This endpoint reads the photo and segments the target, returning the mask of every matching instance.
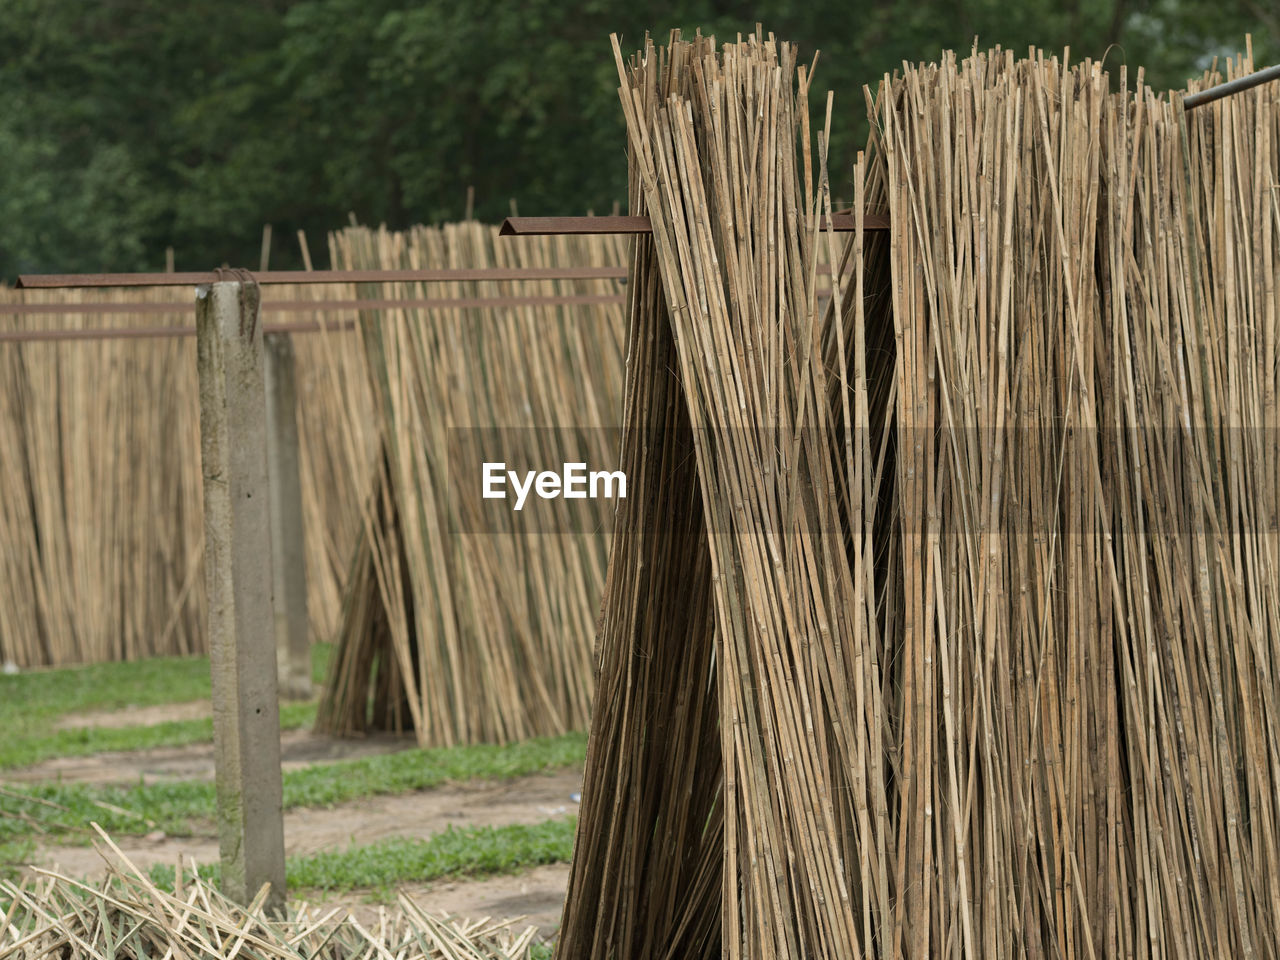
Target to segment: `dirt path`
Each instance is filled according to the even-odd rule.
[[[212,742],[175,747],[164,747],[124,752],[105,752],[83,757],[59,757],[32,766],[0,772],[0,783],[54,781],[100,784],[118,783],[131,785],[172,780],[212,779],[214,775],[214,752]],[[288,770],[325,762],[392,752],[413,747],[415,742],[410,738],[387,735],[375,735],[359,739],[342,740],[316,735],[307,730],[284,731],[281,738],[282,768]]]
[[[211,700],[197,700],[193,701],[113,710],[88,711],[63,715],[55,725],[55,729],[122,728],[155,725],[166,722],[204,719],[212,715]]]
[[[525,917],[525,922],[515,924],[517,930],[533,924],[544,937],[556,931],[560,923],[570,868],[568,864],[550,864],[532,868],[518,875],[493,877],[480,880],[448,880],[433,884],[404,886],[401,890],[422,909],[433,915],[458,915],[471,919]],[[363,924],[378,923],[378,905],[368,903],[358,894],[345,894],[327,899],[311,896],[308,901],[330,908],[340,905],[351,913]]]
[[[368,843],[392,836],[427,837],[451,826],[532,824],[578,812],[569,795],[582,787],[580,771],[566,771],[501,782],[471,781],[408,794],[367,798],[333,808],[296,809],[285,813],[286,854],[293,857]],[[568,864],[539,866],[516,875],[474,880],[451,879],[401,888],[426,911],[478,918],[525,917],[546,936],[558,927],[568,879]],[[0,773],[0,783],[54,781],[100,784],[212,779],[215,774],[212,743],[54,759],[34,766]],[[282,734],[282,765],[288,769],[412,748],[413,740],[389,735],[339,741],[301,730]],[[134,865],[145,870],[157,864],[216,862],[219,853],[212,823],[202,835],[190,837],[114,837]],[[175,704],[162,708],[71,716],[62,722],[66,727],[135,725],[200,716],[202,704]],[[101,877],[108,869],[99,852],[88,846],[50,846],[37,849],[35,864],[76,876]],[[310,902],[349,909],[362,921],[376,922],[378,905],[367,901],[367,891],[325,895],[315,891],[298,891]]]
[[[576,771],[526,777],[499,783],[468,782],[404,795],[369,798],[330,809],[291,810],[285,814],[286,855],[303,855],[394,836],[426,837],[452,826],[531,824],[577,812],[577,805],[569,802],[569,794],[580,789],[582,776]],[[449,879],[427,884],[408,884],[401,889],[430,913],[499,918],[525,917],[545,935],[553,933],[559,923],[568,880],[569,864],[550,864],[515,875],[473,880]],[[179,856],[204,864],[218,860],[217,838],[210,836],[174,838],[114,837],[129,861],[144,871],[156,864],[177,864]],[[101,877],[107,870],[103,857],[92,847],[62,846],[38,849],[36,864],[75,876]],[[299,891],[307,901],[346,908],[362,920],[376,921],[377,905],[366,902],[367,892],[357,891],[327,896],[316,891]]]

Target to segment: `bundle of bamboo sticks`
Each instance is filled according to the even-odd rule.
[[[824,179],[815,186],[808,150],[807,73],[791,46],[755,36],[717,50],[709,37],[644,51],[625,66],[615,42],[631,151],[633,208],[651,217],[654,238],[635,255],[631,341],[641,349],[629,367],[625,450],[642,493],[620,513],[602,636],[601,688],[618,692],[598,706],[561,955],[710,956],[729,944],[734,954],[854,956],[859,933],[846,872],[855,848],[852,813],[842,801],[862,787],[852,777],[868,748],[855,704],[852,650],[862,645],[875,612],[863,569],[850,562],[835,473],[854,452],[837,444],[837,431],[852,428],[848,404],[832,410],[830,400],[845,372],[832,381],[817,301],[818,215],[831,198]],[[650,513],[649,485],[674,503],[697,504],[680,516]]]
[[[199,449],[199,415],[194,337],[0,344],[0,634],[0,660],[26,667],[197,653],[204,650],[203,522]],[[297,337],[298,409],[310,612],[313,634],[328,639],[336,630],[346,570],[359,532],[358,504],[366,497],[374,463],[367,418],[353,412],[372,408],[367,385],[353,379],[346,394],[330,393],[328,363],[348,364],[353,331]],[[0,331],[33,331],[193,327],[192,306],[170,290],[2,290],[0,304],[43,304],[55,312],[0,314]],[[294,288],[306,299],[352,299],[355,292],[348,284]],[[350,449],[336,443],[339,416],[351,416],[361,435]],[[137,312],[77,312],[99,302],[142,305]],[[328,313],[326,321],[342,321],[344,315]]]
[[[1273,87],[1190,113],[1141,84],[1113,93],[1101,65],[995,52],[916,71],[881,86],[877,107],[884,175],[873,188],[893,214],[890,265],[896,338],[898,562],[888,579],[902,618],[893,687],[901,690],[901,712],[890,737],[902,767],[894,787],[897,902],[891,923],[913,954],[956,942],[968,954],[1132,955],[1148,948],[1170,956],[1278,955],[1280,743],[1274,735],[1280,588],[1276,578],[1275,388],[1280,226],[1276,194],[1280,101]]]
[[[201,486],[198,465],[198,404],[193,347],[178,340],[139,341],[115,340],[96,343],[0,344],[0,609],[0,656],[21,666],[132,658],[163,652],[188,653],[198,650],[198,613],[204,582],[197,572],[202,550]],[[0,319],[10,330],[79,327],[82,317],[42,314]],[[23,297],[28,303],[73,300],[77,294],[59,291]],[[114,314],[100,319],[104,326],[131,325],[142,317]],[[5,291],[7,303],[20,299],[20,291]],[[183,451],[194,455],[195,468],[187,466]],[[151,315],[141,322],[164,322]],[[147,296],[151,302],[168,292]]]
[[[466,300],[470,306],[397,309],[380,306],[360,312],[359,372],[332,366],[334,373],[367,378],[382,446],[371,497],[363,502],[361,542],[349,575],[342,628],[317,726],[338,735],[374,728],[413,729],[424,746],[515,739],[584,728],[592,691],[591,643],[599,608],[615,500],[599,499],[543,501],[516,512],[508,501],[483,500],[482,462],[502,462],[517,470],[560,469],[563,462],[585,462],[598,471],[615,467],[621,391],[623,318],[616,279],[475,281],[432,286],[432,297]],[[471,222],[396,234],[353,227],[333,237],[334,262],[345,268],[616,267],[624,262],[625,241],[617,236],[498,239],[496,229]],[[393,296],[418,297],[419,284],[404,284]]]
[[[905,69],[868,95],[873,140],[853,171],[858,229],[841,249],[815,225],[829,204],[823,164],[811,175],[807,76],[790,47],[759,35],[717,48],[709,37],[647,48],[619,69],[631,154],[632,210],[652,217],[655,234],[634,252],[623,459],[641,493],[619,512],[599,644],[599,689],[560,956],[1280,956],[1280,713],[1275,400],[1280,262],[1280,93],[1263,88],[1193,113],[1122,75],[1116,93],[1099,64],[995,52]],[[830,245],[837,296],[820,312],[813,282],[821,246]],[[889,235],[866,233],[863,210],[889,215]]]

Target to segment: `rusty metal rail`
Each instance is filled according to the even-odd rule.
[[[499,236],[527,236],[605,234],[650,234],[653,230],[648,216],[623,215],[619,216],[559,217],[507,217],[499,231]],[[836,232],[853,232],[856,228],[855,216],[850,213],[835,213],[831,219],[831,229]],[[864,229],[868,231],[888,231],[889,218],[882,214],[864,213],[863,218]],[[820,229],[826,229],[826,217],[820,221]]]
[[[475,309],[538,307],[568,305],[624,305],[626,296],[615,295],[583,295],[438,299],[392,299],[263,301],[262,312],[327,313],[372,310],[416,309],[448,311]],[[0,343],[54,342],[123,339],[171,338],[195,335],[195,327],[174,327],[153,326],[147,327],[5,331],[0,332]],[[165,303],[0,304],[0,314],[60,314],[156,313],[169,314],[194,312],[195,305],[185,302]],[[354,328],[354,320],[333,322],[301,321],[263,324],[264,333],[303,333]]]
[[[0,343],[24,343],[145,339],[166,339],[192,337],[196,335],[196,327],[158,327],[147,327],[41,330],[29,331],[0,331]],[[281,323],[263,323],[263,334],[278,333],[307,333],[325,330],[336,331],[349,330],[355,327],[355,321],[349,319],[325,323],[318,321],[300,321]]]
[[[61,274],[20,275],[17,288],[30,289],[180,287],[251,277],[261,285],[524,282],[568,280],[610,280],[625,282],[629,272],[625,266],[519,268],[498,267],[412,270],[232,271],[226,269],[203,272]],[[325,313],[383,309],[455,310],[564,305],[623,305],[627,298],[620,294],[568,295],[441,298],[405,298],[262,301],[262,312]],[[600,217],[511,217],[504,221],[499,235],[642,234],[652,232],[648,216],[604,216]],[[189,313],[195,309],[193,302],[98,302],[0,304],[0,315],[81,315]],[[19,343],[188,337],[195,335],[195,327],[142,327],[9,331],[0,332],[0,343]],[[353,320],[333,322],[306,321],[263,325],[264,332],[298,333],[352,328]],[[854,215],[839,212],[831,217],[831,229],[844,232],[856,229]],[[867,213],[862,220],[865,230],[888,230],[888,217]]]
[[[501,267],[411,270],[373,270],[271,271],[247,272],[261,285],[329,284],[334,283],[391,283],[395,282],[434,283],[498,281],[588,280],[625,279],[628,274],[627,267],[578,267],[510,268]],[[189,286],[217,282],[225,277],[222,271],[159,273],[36,274],[21,274],[16,287],[28,289]],[[225,279],[240,279],[227,271]]]
[[[610,304],[624,303],[626,299],[623,294],[543,295],[539,296],[448,298],[418,298],[262,301],[262,312],[307,313],[338,312],[372,309],[434,309],[438,310],[532,306]],[[184,300],[167,302],[145,301],[128,302],[112,301],[88,301],[77,303],[0,303],[0,315],[95,315],[118,314],[165,314],[194,312],[195,304]]]

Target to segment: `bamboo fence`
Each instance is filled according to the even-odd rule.
[[[591,469],[614,469],[623,371],[623,312],[615,279],[460,282],[433,286],[433,295],[487,303],[462,309],[377,308],[361,311],[356,367],[328,366],[335,376],[368,379],[381,446],[371,497],[361,503],[362,531],[347,583],[340,634],[317,726],[330,733],[347,734],[373,729],[414,730],[423,746],[516,739],[585,728],[592,690],[592,643],[606,566],[613,500],[543,501],[516,514],[509,503],[481,500],[480,462],[465,452],[475,446],[514,469],[560,469],[562,462],[586,462]],[[349,269],[619,266],[625,262],[626,240],[612,236],[500,239],[493,227],[466,223],[397,234],[352,227],[333,237],[334,263]],[[393,295],[412,298],[420,285],[404,284]],[[522,299],[518,305],[491,302],[502,297]]]
[[[1276,391],[1280,302],[1280,92],[1265,86],[1192,112],[1121,73],[1116,88],[1098,63],[995,51],[906,68],[867,93],[873,138],[854,169],[855,210],[889,215],[888,236],[857,230],[841,248],[815,225],[830,206],[821,134],[809,130],[808,73],[789,46],[758,34],[720,47],[703,36],[617,59],[630,148],[631,212],[650,215],[654,231],[634,249],[622,458],[636,493],[619,509],[599,637],[598,687],[569,895],[557,957],[1280,957],[1280,721]],[[823,245],[852,277],[820,312],[814,279]],[[1232,77],[1252,70],[1248,56],[1227,65]]]

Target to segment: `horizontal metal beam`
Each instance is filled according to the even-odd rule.
[[[1185,96],[1182,101],[1185,110],[1191,110],[1233,94],[1247,90],[1270,81],[1280,80],[1280,64],[1232,80]]]
[[[195,327],[150,327],[4,331],[0,331],[0,343],[31,343],[77,341],[180,338],[196,335]]]
[[[260,308],[263,312],[308,313],[340,312],[379,309],[424,309],[443,310],[567,305],[624,304],[627,298],[620,294],[466,298],[432,298],[263,301]],[[83,315],[192,313],[195,308],[194,302],[182,301],[167,302],[142,301],[133,302],[25,303],[0,303],[0,315]]]
[[[368,310],[399,309],[461,310],[472,308],[509,308],[527,306],[584,305],[626,305],[627,297],[619,295],[508,298],[346,300],[338,301],[267,301],[262,304],[262,311],[298,312],[314,314]],[[162,339],[195,336],[196,327],[176,326],[142,326],[109,328],[0,331],[0,344],[79,341],[101,341],[121,339]],[[169,303],[142,302],[137,303],[21,304],[0,305],[0,314],[24,314],[29,313],[77,315],[103,313],[158,313],[177,314],[194,312],[194,303],[179,302]],[[332,321],[299,321],[263,323],[264,333],[310,333],[325,330],[347,330],[355,328],[356,320],[345,319]],[[830,295],[830,287],[819,287],[820,305]]]
[[[320,313],[399,309],[454,310],[558,306],[563,305],[624,305],[627,297],[619,295],[584,295],[555,297],[504,297],[489,298],[311,301],[263,302],[261,309],[265,311]],[[0,331],[0,343],[25,343],[125,339],[156,339],[195,336],[196,327],[150,327]],[[136,304],[0,305],[0,313],[24,313],[28,312],[74,314],[96,313],[93,307],[131,307],[137,313],[189,313],[194,311],[195,303],[140,303]],[[352,319],[334,322],[300,321],[263,324],[263,333],[299,333],[351,329],[355,323]],[[41,307],[56,306],[58,310],[26,311],[27,306]],[[126,312],[113,309],[105,312]]]
[[[651,234],[652,227],[648,216],[621,216],[561,217],[510,217],[504,220],[499,232],[500,236],[527,236],[605,234]],[[863,217],[863,228],[868,231],[886,231],[890,228],[887,215],[867,213]],[[834,232],[852,232],[856,230],[854,214],[833,214],[831,228]],[[827,229],[825,216],[820,223],[820,229]]]
[[[143,301],[135,302],[115,302],[93,301],[61,303],[38,302],[34,303],[0,303],[0,315],[74,315],[155,314],[194,313],[195,306],[193,302],[184,300],[172,302]]]
[[[248,274],[261,285],[286,284],[375,283],[402,282],[433,283],[503,281],[585,280],[624,279],[628,274],[627,267],[595,267],[517,268],[492,267],[451,269],[395,270],[264,271]],[[220,281],[224,277],[219,271],[179,273],[121,273],[20,275],[17,287],[35,289],[114,287],[192,286]],[[228,273],[226,279],[236,279]]]
[[[196,327],[130,327],[126,328],[114,328],[13,331],[0,332],[0,343],[25,343],[146,339],[163,339],[195,337]],[[353,329],[356,321],[348,319],[325,323],[314,321],[298,321],[286,323],[263,323],[263,333],[305,333],[326,330],[338,331]]]
[[[608,216],[552,217],[509,217],[504,220],[499,232],[500,236],[587,235],[618,235],[651,233],[651,226],[648,216],[613,215]]]

